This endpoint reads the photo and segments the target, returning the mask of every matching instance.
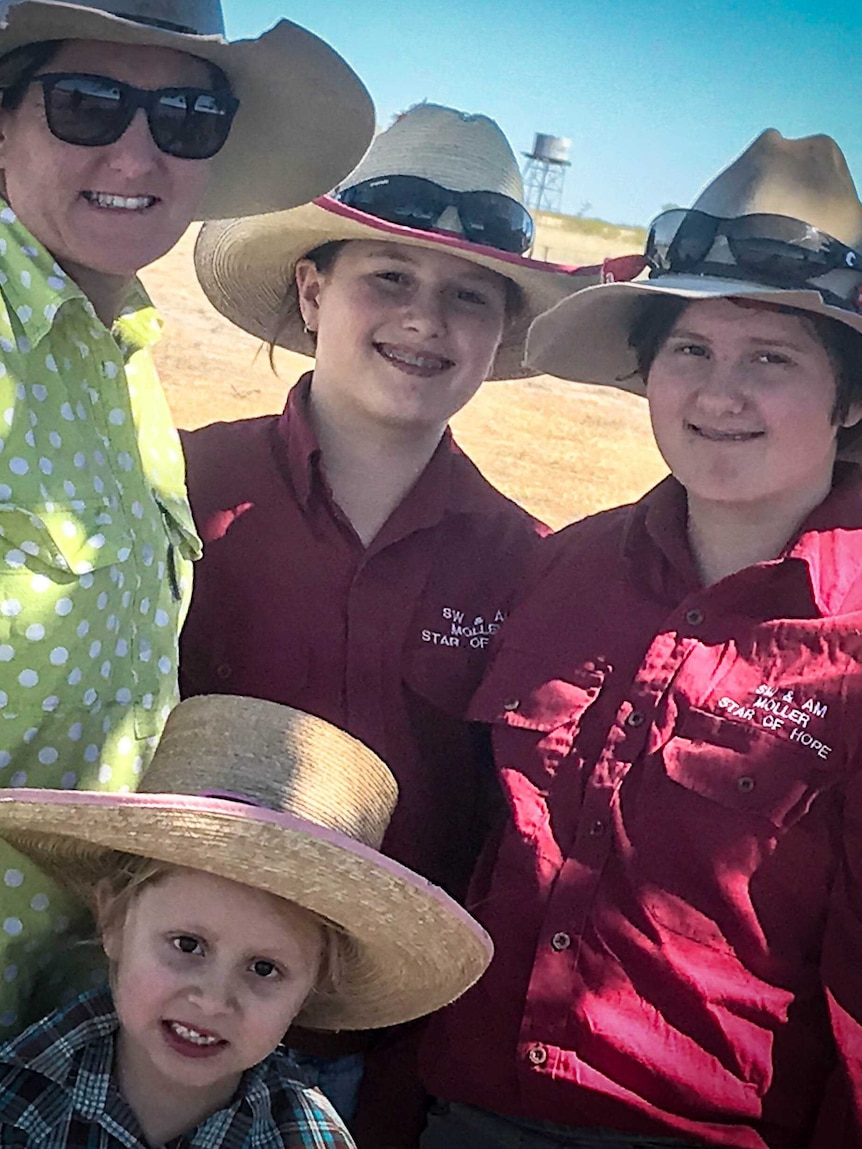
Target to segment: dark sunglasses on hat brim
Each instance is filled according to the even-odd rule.
[[[208,159],[215,155],[226,143],[239,102],[229,91],[187,87],[144,89],[104,76],[79,73],[47,73],[36,76],[32,82],[42,86],[47,126],[54,136],[66,143],[87,147],[106,146],[119,140],[128,128],[139,108],[145,111],[153,140],[161,151],[173,157],[185,159]]]
[[[785,289],[804,288],[819,290],[825,301],[833,305],[856,310],[859,280],[848,285],[849,296],[845,299],[835,292],[823,290],[811,281],[835,271],[850,271],[862,276],[862,254],[806,222],[785,216],[761,213],[729,218],[718,217],[693,209],[673,209],[659,215],[650,226],[645,252],[645,257],[653,278],[670,272],[678,274],[706,274],[759,282]]]
[[[526,252],[533,242],[534,228],[532,217],[523,205],[503,194],[489,191],[458,192],[421,177],[406,175],[395,175],[374,178],[337,190],[333,197],[347,206],[388,222],[424,231],[446,233],[446,229],[436,227],[437,222],[449,207],[457,211],[464,236],[469,242],[520,255]]]

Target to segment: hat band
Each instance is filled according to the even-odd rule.
[[[186,26],[154,18],[126,14],[121,12],[114,13],[118,18],[126,20],[130,22],[163,30],[186,35],[201,35],[196,29]]]

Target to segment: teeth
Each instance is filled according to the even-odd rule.
[[[437,356],[429,356],[401,351],[386,350],[384,353],[386,357],[397,362],[423,369],[440,369],[446,366],[450,361]]]
[[[84,197],[91,203],[99,207],[117,210],[139,211],[151,207],[156,201],[156,197],[150,196],[142,196],[130,197],[90,191],[84,193]]]
[[[217,1044],[220,1040],[219,1038],[202,1034],[197,1031],[177,1022],[170,1022],[170,1027],[175,1034],[188,1041],[196,1045],[205,1046]]]

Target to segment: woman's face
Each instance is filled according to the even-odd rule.
[[[835,372],[824,344],[801,313],[790,314],[761,306],[743,306],[726,299],[692,302],[680,316],[653,361],[647,379],[647,395],[656,442],[671,471],[688,491],[690,507],[700,502],[746,505],[815,505],[830,489],[838,428],[832,423],[837,387]],[[853,425],[862,415],[859,405],[851,411],[843,425]]]
[[[472,396],[490,372],[506,321],[506,281],[501,275],[448,252],[388,242],[356,240],[343,245],[330,269],[322,274],[306,259],[296,267],[299,296],[305,322],[318,333],[312,398],[319,408],[347,415],[359,426],[371,424],[437,433]]]
[[[0,166],[4,171],[7,202],[22,222],[75,280],[79,269],[128,279],[173,247],[191,222],[208,185],[212,160],[184,160],[164,154],[154,145],[143,110],[139,109],[127,131],[113,145],[85,147],[64,143],[52,135],[46,123],[41,86],[32,84],[18,110],[0,112]],[[212,87],[211,71],[203,60],[171,49],[81,40],[66,42],[43,71],[94,73],[150,89],[174,86]]]

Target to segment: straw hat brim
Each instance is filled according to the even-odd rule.
[[[9,10],[8,27],[0,32],[0,55],[28,43],[53,39],[87,39],[170,48],[208,60],[224,70],[240,103],[228,141],[212,161],[211,185],[196,217],[202,221],[285,209],[309,200],[333,187],[362,158],[374,132],[374,109],[366,89],[347,63],[319,37],[285,19],[257,39],[228,42],[219,36],[202,36],[159,29],[96,10],[50,0],[27,0]]]
[[[507,324],[490,379],[510,379],[536,373],[523,367],[523,352],[526,333],[533,319],[573,292],[600,282],[601,267],[570,268],[505,253],[493,248],[472,244],[456,236],[430,233],[393,224],[348,207],[327,196],[292,210],[248,219],[221,220],[202,227],[195,249],[195,264],[201,286],[215,308],[242,329],[263,340],[312,357],[315,347],[303,324],[292,288],[296,263],[316,247],[334,240],[382,240],[445,251],[510,278],[521,289],[523,309]]]
[[[401,1023],[436,1010],[458,997],[482,975],[493,953],[490,939],[477,923],[444,892],[392,860],[342,834],[292,816],[223,799],[157,794],[117,794],[9,789],[0,796],[0,835],[81,897],[116,864],[115,852],[137,855],[211,873],[288,899],[342,926],[354,943],[336,994],[309,998],[296,1023],[317,1029],[369,1029]]]
[[[528,363],[536,369],[564,379],[588,383],[613,386],[641,395],[645,394],[644,384],[638,373],[635,354],[628,344],[629,336],[643,300],[657,294],[691,300],[726,298],[757,300],[829,317],[862,333],[862,315],[828,305],[816,290],[784,289],[737,280],[666,274],[657,279],[605,284],[587,289],[566,299],[535,320],[528,335],[526,356]]]

